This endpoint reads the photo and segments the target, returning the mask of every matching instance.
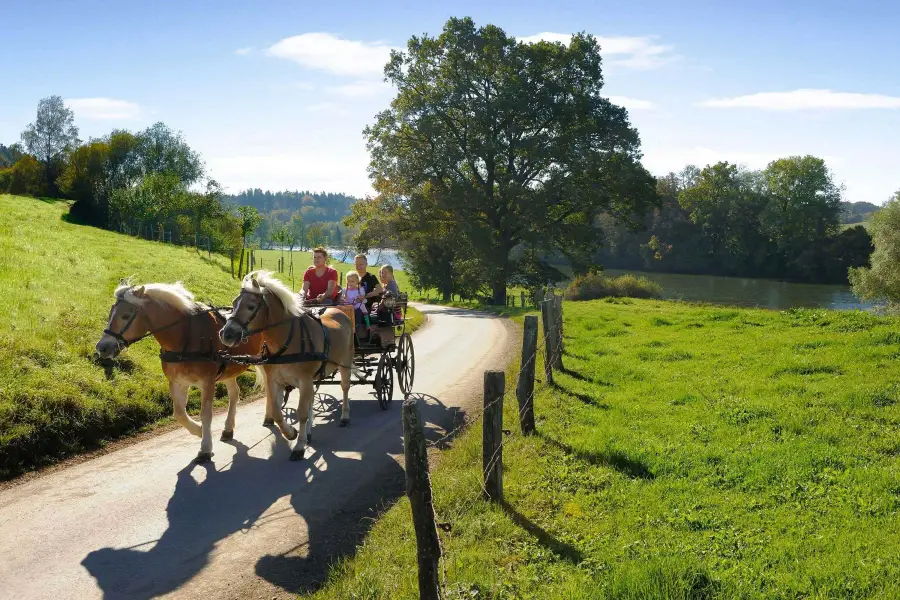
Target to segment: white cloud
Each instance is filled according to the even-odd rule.
[[[136,103],[110,98],[97,97],[93,98],[77,98],[67,99],[65,103],[75,114],[77,118],[92,120],[134,120],[140,117],[141,109]]]
[[[653,102],[645,100],[631,98],[622,96],[609,96],[609,101],[614,104],[621,106],[629,110],[652,110],[656,108],[655,104]]]
[[[253,47],[245,47],[235,50],[234,54],[239,55],[246,55],[250,54],[253,50]]]
[[[331,86],[325,89],[328,91],[341,96],[357,98],[362,97],[370,97],[388,93],[392,91],[392,86],[386,83],[377,81],[358,81],[338,86]]]
[[[822,89],[799,89],[791,92],[774,92],[758,93],[730,98],[712,99],[701,102],[700,106],[719,108],[750,108],[770,110],[843,109],[900,109],[900,97],[877,94],[845,93]]]
[[[390,55],[391,46],[377,42],[371,43],[340,38],[329,33],[308,33],[283,39],[271,46],[266,52],[271,56],[290,60],[308,68],[325,71],[339,75],[360,77],[381,75]]]
[[[607,66],[642,70],[655,69],[677,60],[679,56],[673,53],[673,46],[655,43],[656,36],[595,36],[601,48],[601,53]],[[521,42],[532,43],[543,40],[568,44],[572,36],[568,34],[549,32],[544,32],[535,35],[516,38]]]

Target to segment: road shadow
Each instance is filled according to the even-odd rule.
[[[600,465],[609,467],[633,479],[653,480],[655,476],[648,465],[639,459],[635,459],[620,451],[616,450],[600,452],[590,452],[577,450],[562,442],[537,430],[536,435],[550,445],[568,454],[593,465]]]
[[[89,553],[81,563],[96,580],[106,599],[148,599],[173,591],[188,581],[205,566],[216,542],[235,532],[249,529],[278,498],[291,492],[296,482],[283,476],[284,464],[288,462],[290,451],[287,441],[275,435],[273,451],[269,460],[249,456],[249,447],[238,441],[227,442],[237,449],[229,469],[218,471],[212,462],[201,465],[192,461],[178,473],[175,489],[166,509],[168,527],[159,539],[148,550],[133,548],[103,548]],[[205,478],[199,483],[193,476],[194,470],[205,471]]]
[[[353,556],[378,518],[395,504],[405,492],[405,472],[398,462],[390,461],[366,487],[352,497],[338,510],[320,519],[304,510],[305,499],[302,491],[292,495],[291,504],[295,511],[307,517],[309,544],[302,544],[284,553],[261,557],[256,564],[255,571],[258,576],[284,590],[298,594],[310,593],[319,589],[326,580],[329,569],[339,561]],[[424,424],[426,442],[439,448],[454,436],[464,421],[462,409],[455,407],[448,407],[435,396],[414,392],[409,396],[416,399]],[[402,435],[392,436],[388,454],[403,455]],[[368,466],[362,461],[357,461],[358,472],[345,475],[351,477],[361,477]],[[353,442],[343,449],[351,452],[357,449]],[[398,418],[401,402],[394,401]]]
[[[237,450],[231,462],[198,464],[192,461],[177,473],[175,488],[166,508],[167,527],[158,539],[128,548],[103,548],[89,552],[81,562],[103,592],[104,599],[149,599],[178,590],[210,564],[210,556],[218,544],[233,534],[263,527],[287,527],[281,523],[306,524],[307,542],[288,551],[259,558],[254,567],[257,576],[277,587],[294,594],[315,590],[324,583],[331,565],[345,556],[352,556],[378,516],[404,494],[403,444],[399,413],[401,402],[395,401],[386,413],[373,401],[354,401],[353,418],[387,426],[383,429],[359,428],[359,434],[337,426],[341,402],[329,394],[316,395],[317,422],[313,430],[313,442],[304,462],[289,462],[290,444],[276,431],[256,444],[271,444],[270,456],[260,458],[251,453],[252,448],[237,440],[227,442]],[[458,421],[458,409],[444,406],[436,397],[422,395],[420,408],[430,436],[435,440],[445,428]],[[274,503],[288,496],[290,508],[267,513]],[[284,530],[285,539],[302,538],[303,530]]]

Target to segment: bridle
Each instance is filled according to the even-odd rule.
[[[159,332],[170,328],[180,323],[182,319],[179,319],[165,326],[156,329],[152,329],[140,336],[131,340],[126,339],[124,335],[132,325],[137,318],[140,305],[134,305],[123,299],[119,299],[113,306],[110,311],[110,318],[118,304],[124,303],[134,307],[134,311],[120,331],[116,332],[108,328],[104,329],[103,333],[116,339],[119,348],[127,348],[131,345]]]
[[[288,337],[288,341],[285,346],[289,344],[293,334],[293,325],[295,317],[291,315],[284,319],[257,329],[249,329],[250,324],[256,317],[261,307],[265,306],[267,314],[269,311],[269,306],[264,292],[257,294],[254,292],[242,290],[239,296],[245,294],[252,294],[260,296],[260,301],[248,317],[243,323],[234,312],[229,319],[241,328],[241,343],[246,343],[249,338],[272,328],[288,323],[292,324],[291,330]]]

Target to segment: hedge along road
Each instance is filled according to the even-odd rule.
[[[218,442],[225,414],[214,418],[214,458],[207,466],[193,463],[198,440],[180,428],[0,492],[0,597],[21,599],[199,597],[233,598],[292,597],[322,581],[332,560],[353,550],[379,508],[403,493],[403,454],[399,388],[395,385],[394,401],[387,411],[380,410],[370,387],[356,386],[350,390],[352,422],[348,429],[339,428],[340,403],[317,403],[316,425],[305,462],[289,462],[289,442],[263,425],[264,400],[239,407],[234,442]],[[513,350],[509,322],[489,315],[445,307],[419,306],[429,321],[414,336],[416,371],[413,393],[422,395],[421,407],[428,437],[434,440],[461,421],[462,411],[480,403],[484,369],[504,369]],[[340,386],[323,386],[319,392],[340,396]],[[288,406],[296,406],[294,395]]]

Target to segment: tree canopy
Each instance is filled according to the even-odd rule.
[[[75,149],[79,143],[78,130],[74,123],[74,115],[71,109],[67,107],[61,97],[55,95],[40,100],[38,106],[36,120],[27,126],[20,136],[26,151],[37,159],[43,166],[48,175],[48,183],[53,185],[55,178],[55,169],[68,153]]]
[[[624,218],[636,218],[655,202],[654,179],[640,164],[639,137],[628,121],[627,112],[601,95],[603,80],[599,45],[593,35],[576,34],[568,46],[556,42],[520,43],[493,24],[478,28],[471,19],[449,19],[439,37],[411,37],[404,52],[392,52],[384,77],[399,90],[389,109],[377,115],[376,122],[365,130],[371,155],[370,173],[377,186],[397,196],[401,206],[417,193],[432,196],[441,208],[453,214],[460,238],[489,278],[494,302],[504,303],[506,286],[516,269],[510,253],[519,245],[563,253],[576,268],[587,268],[590,252],[599,240],[595,220],[602,211]]]

